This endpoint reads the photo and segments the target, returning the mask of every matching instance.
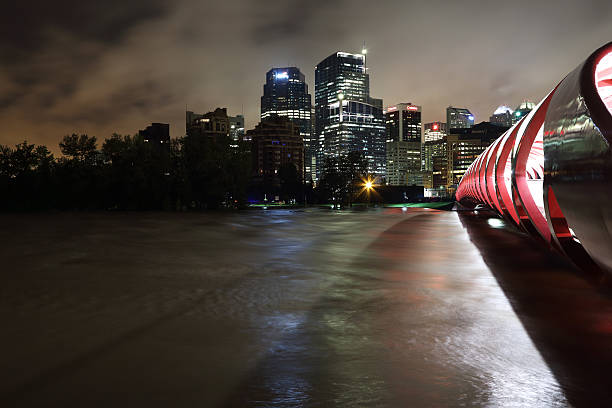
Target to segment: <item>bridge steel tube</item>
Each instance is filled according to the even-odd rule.
[[[457,201],[467,206],[482,204],[490,207],[511,223],[550,245],[567,256],[580,267],[598,269],[612,274],[612,42],[598,49],[560,82],[530,113],[501,136],[483,152],[467,170],[458,186],[456,194]]]

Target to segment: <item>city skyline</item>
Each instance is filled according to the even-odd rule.
[[[446,106],[467,106],[478,122],[487,120],[498,105],[518,106],[525,99],[535,100],[554,84],[550,81],[575,67],[585,57],[587,52],[612,38],[612,28],[605,19],[612,11],[612,4],[602,1],[581,2],[573,1],[540,3],[537,7],[527,2],[487,5],[475,2],[417,5],[389,2],[382,6],[346,7],[341,4],[291,2],[281,6],[240,2],[205,4],[185,0],[177,2],[131,2],[127,8],[114,1],[104,5],[69,3],[63,8],[40,5],[47,12],[33,15],[13,4],[2,18],[1,58],[5,63],[0,71],[0,119],[4,123],[0,144],[14,144],[26,139],[31,143],[46,144],[57,152],[56,144],[65,133],[84,132],[104,140],[115,132],[132,134],[151,122],[170,123],[171,137],[181,136],[185,109],[202,112],[225,106],[233,114],[244,113],[247,130],[258,122],[262,75],[275,66],[297,66],[304,74],[309,88],[314,89],[314,65],[334,51],[359,52],[366,41],[372,94],[382,98],[386,107],[409,99],[423,107],[423,122],[443,121]],[[201,13],[220,16],[199,27],[194,21]],[[430,29],[441,13],[455,16]],[[354,21],[368,21],[367,26],[355,32]],[[564,36],[567,25],[581,36]],[[23,25],[14,17],[29,14]],[[465,24],[475,18],[480,24]],[[411,53],[397,52],[408,47]]]

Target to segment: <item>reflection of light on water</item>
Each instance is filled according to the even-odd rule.
[[[476,247],[470,241],[467,246],[464,240],[455,239],[451,249],[461,253],[461,257],[454,260],[453,274],[445,274],[449,280],[448,287],[456,289],[444,291],[440,298],[447,304],[453,315],[455,319],[465,322],[452,328],[444,334],[438,333],[435,339],[438,358],[454,367],[464,375],[472,375],[477,379],[473,384],[483,384],[477,405],[529,407],[533,406],[564,407],[567,403],[559,384],[526,331],[507,298]],[[491,218],[486,221],[492,228],[502,228],[505,224],[501,219]]]
[[[491,227],[496,228],[503,228],[505,225],[504,221],[498,218],[489,218],[487,221],[487,222]]]

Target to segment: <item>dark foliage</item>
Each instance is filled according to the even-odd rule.
[[[248,147],[242,143],[235,147],[230,146],[229,140],[217,140],[204,138],[192,139],[188,137],[174,140],[169,144],[146,143],[141,136],[124,136],[116,134],[104,141],[99,151],[95,137],[74,134],[65,136],[59,144],[63,157],[56,160],[45,146],[37,146],[24,142],[13,147],[0,145],[0,210],[22,211],[55,209],[66,210],[120,209],[125,210],[175,210],[229,207],[238,207],[246,204],[246,193],[250,175],[250,153]]]
[[[329,202],[341,205],[350,205],[358,199],[362,199],[361,194],[363,181],[367,176],[367,161],[361,152],[354,151],[345,155],[327,158],[324,165],[324,169],[318,189],[320,202]]]

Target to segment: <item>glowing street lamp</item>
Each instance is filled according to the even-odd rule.
[[[367,195],[368,200],[367,205],[368,208],[370,204],[371,194],[373,190],[374,192],[374,180],[370,177],[368,175],[368,178],[362,181],[364,182],[362,191],[365,191]]]

